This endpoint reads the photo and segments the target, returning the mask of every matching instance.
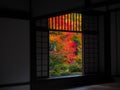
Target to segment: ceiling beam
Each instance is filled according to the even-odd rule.
[[[89,6],[84,6],[87,8],[95,8],[100,7],[113,5],[118,4],[120,3],[120,0],[115,1],[117,0],[110,1],[112,0],[108,0],[103,2],[97,3],[93,3],[95,4],[90,3]],[[86,0],[86,1],[87,1],[88,0]]]
[[[30,12],[20,10],[16,10],[5,8],[0,8],[0,13],[1,11],[0,17],[6,17],[11,18],[22,19],[29,20],[30,18]]]

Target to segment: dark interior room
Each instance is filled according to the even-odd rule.
[[[120,25],[119,27],[120,19],[120,0],[66,0],[29,0],[0,0],[0,44],[0,90],[120,90],[120,29]]]

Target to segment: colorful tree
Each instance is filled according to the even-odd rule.
[[[51,67],[54,67],[50,70],[54,70],[52,69],[55,68],[58,70],[57,72],[59,71],[58,68],[55,67],[58,67],[59,65],[59,69],[60,69],[62,69],[62,66],[61,67],[61,68],[60,67],[60,65],[66,66],[67,67],[66,65],[68,65],[72,67],[73,67],[73,65],[77,67],[78,70],[79,65],[83,63],[81,63],[82,59],[82,51],[81,53],[82,49],[82,34],[70,32],[60,32],[50,31],[49,41],[50,43],[49,42],[50,47],[49,45],[50,51],[50,63]],[[78,71],[76,70],[71,70],[72,71]],[[65,70],[68,72],[69,70]]]

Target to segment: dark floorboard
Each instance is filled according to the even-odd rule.
[[[106,84],[93,85],[81,87],[72,88],[68,89],[63,89],[66,90],[120,90],[120,83],[104,83]]]

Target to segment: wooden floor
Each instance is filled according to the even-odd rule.
[[[81,87],[72,88],[68,89],[63,89],[66,90],[120,90],[120,83],[107,83],[105,84],[93,85]]]

